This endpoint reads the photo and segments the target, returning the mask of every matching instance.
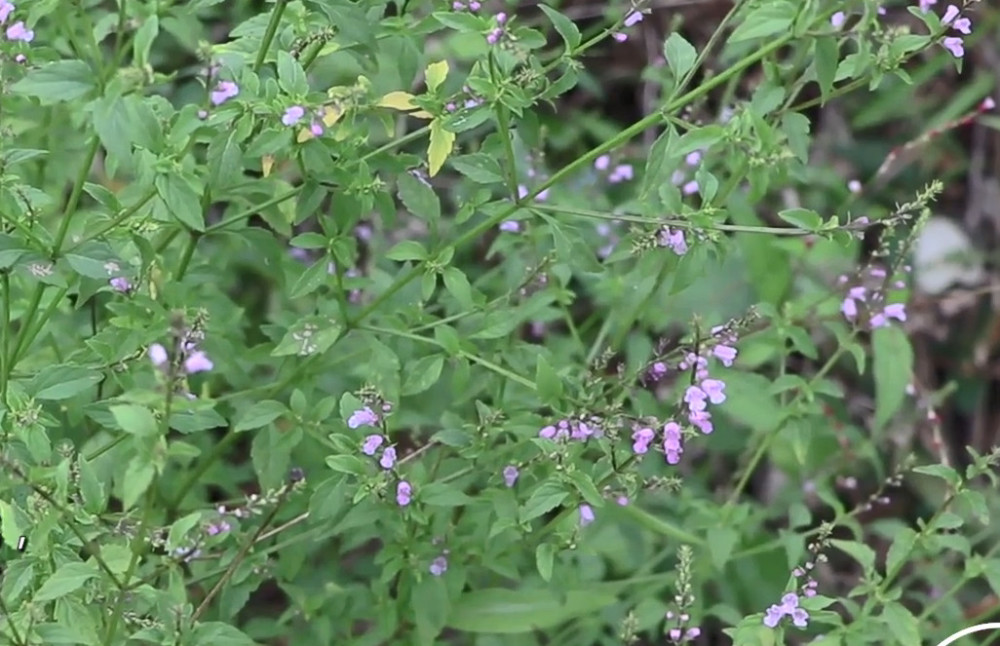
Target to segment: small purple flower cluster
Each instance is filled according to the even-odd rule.
[[[450,101],[444,106],[447,112],[452,113],[458,110],[460,105],[469,111],[483,104],[484,100],[474,95],[473,92],[467,85],[462,87],[462,94],[465,98],[459,98],[454,101]]]
[[[634,169],[632,165],[628,164],[616,164],[608,175],[607,180],[613,184],[632,180],[634,177]],[[611,156],[606,154],[598,157],[594,162],[594,168],[599,171],[604,172],[611,168]]]
[[[698,182],[691,178],[694,172],[702,161],[703,155],[703,151],[697,150],[687,154],[685,158],[686,168],[674,170],[671,180],[674,185],[681,187],[681,191],[685,196],[689,196],[698,192],[699,188]]]
[[[289,127],[295,126],[305,117],[307,112],[306,108],[300,105],[292,105],[285,110],[281,119],[282,124]],[[322,122],[323,115],[321,111],[315,111],[311,116],[311,120],[309,128],[313,136],[320,137],[324,132],[324,128]]]
[[[942,24],[949,25],[954,29],[965,35],[971,34],[971,21],[969,18],[960,16],[960,9],[954,5],[949,5],[946,10],[942,20]],[[962,58],[964,55],[964,40],[960,37],[945,37],[941,44],[956,58]]]
[[[501,12],[495,16],[497,26],[488,33],[486,37],[487,42],[491,45],[496,45],[504,37],[507,20],[507,13]]]
[[[667,635],[671,642],[675,644],[679,644],[695,640],[701,635],[700,627],[694,626],[686,628],[682,627],[690,621],[690,615],[685,612],[679,614],[669,611],[665,613],[665,618],[668,622],[676,620],[679,625],[668,630]]]
[[[34,31],[28,28],[23,21],[18,21],[8,25],[5,31],[8,40],[29,43],[34,39]],[[10,15],[16,10],[16,6],[8,0],[0,0],[0,25],[5,24]],[[24,56],[19,54],[15,59],[18,62],[24,62]]]
[[[509,488],[513,488],[518,480],[520,473],[517,467],[513,465],[508,465],[502,470],[502,475],[505,485]]]
[[[440,577],[448,570],[447,549],[442,554],[434,559],[429,566],[429,571],[433,576]]]
[[[372,405],[364,405],[352,413],[347,420],[348,428],[355,429],[365,426],[377,427],[382,426],[385,416],[392,412],[392,405],[387,402],[382,402],[380,407],[381,415],[372,410]],[[362,442],[361,451],[365,455],[374,457],[386,441],[384,432],[367,435]],[[401,480],[397,483],[396,492],[396,501],[399,506],[408,506],[412,500],[413,489],[411,484],[405,480]],[[390,444],[383,449],[379,458],[379,465],[387,471],[391,470],[397,465],[398,459],[396,448]]]
[[[770,628],[776,628],[783,618],[787,616],[791,618],[793,624],[797,627],[803,628],[807,626],[809,617],[808,613],[803,609],[799,607],[799,596],[794,593],[787,593],[782,598],[780,604],[774,604],[769,607],[763,619],[763,623]]]
[[[576,440],[585,442],[592,437],[600,437],[604,434],[600,425],[601,421],[598,417],[592,416],[586,419],[564,419],[559,421],[554,425],[547,425],[539,431],[539,437],[556,441]]]
[[[852,323],[858,323],[863,314],[867,315],[868,323],[871,329],[887,327],[893,318],[904,323],[907,318],[904,303],[885,304],[886,296],[886,284],[888,277],[886,269],[874,265],[861,274],[860,284],[849,287],[841,305],[840,309],[845,318]],[[892,286],[896,289],[904,289],[906,284],[902,281],[895,281]],[[838,279],[839,284],[846,285],[850,279],[845,274]],[[907,272],[911,269],[907,266],[903,269]]]
[[[676,255],[681,256],[685,254],[688,250],[687,242],[683,230],[679,228],[672,228],[668,226],[663,226],[659,231],[657,235],[657,245],[671,249]]]
[[[185,340],[180,344],[183,357],[182,363],[185,374],[192,374],[212,370],[214,366],[213,362],[208,358],[204,351],[197,349],[195,341],[191,340]],[[149,346],[147,354],[155,367],[161,368],[167,364],[169,359],[168,353],[165,347],[157,342]]]
[[[630,28],[642,21],[644,17],[643,13],[637,10],[631,10],[625,17],[622,25],[626,28]],[[612,37],[619,43],[627,41],[629,36],[622,32],[613,32]]]
[[[461,1],[455,0],[452,4],[452,9],[455,11],[459,11],[468,10],[472,12],[478,11],[482,6],[480,2],[476,0],[470,0],[467,4]]]
[[[134,287],[126,277],[120,276],[109,279],[109,283],[112,289],[121,293],[128,294],[132,291]]]

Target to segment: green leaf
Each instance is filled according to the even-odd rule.
[[[337,472],[358,475],[364,475],[367,471],[366,464],[358,457],[354,455],[335,455],[333,456],[328,456],[325,461],[328,467]]]
[[[873,367],[876,395],[875,426],[880,429],[894,416],[904,403],[906,396],[906,389],[912,380],[914,357],[912,347],[902,327],[890,326],[876,329],[872,333],[873,359]]]
[[[307,78],[305,73],[299,62],[290,54],[283,50],[279,50],[277,56],[277,66],[279,86],[288,94],[294,96],[302,95],[307,93],[309,89]]]
[[[834,83],[838,64],[839,48],[837,39],[831,35],[817,38],[815,45],[815,58],[814,62],[815,72],[821,95],[821,99],[824,104],[827,100]]]
[[[99,576],[96,565],[79,562],[71,562],[60,566],[41,586],[34,596],[33,601],[37,603],[58,599],[70,594],[80,588],[89,580]]]
[[[167,209],[174,218],[188,228],[200,232],[205,232],[204,216],[199,195],[191,183],[179,174],[157,175],[155,182],[157,192]]]
[[[309,316],[301,319],[294,324],[271,353],[271,356],[285,356],[292,355],[307,356],[325,353],[339,340],[343,328],[338,322],[328,317],[316,316]]]
[[[554,627],[571,620],[591,615],[612,605],[618,600],[612,594],[593,589],[568,591],[564,594],[542,590],[515,590],[494,588],[469,591],[462,595],[455,604],[448,620],[448,627],[462,631],[475,633],[512,634],[522,633]]]
[[[239,421],[234,426],[234,432],[239,432],[259,428],[265,426],[288,412],[287,406],[279,401],[271,400],[264,400],[253,404],[239,417]]]
[[[685,155],[696,150],[702,150],[707,149],[721,140],[724,133],[723,127],[718,125],[713,124],[693,129],[684,134],[677,142],[675,147],[670,152],[674,155]]]
[[[235,130],[227,132],[223,130],[210,143],[206,152],[209,174],[209,184],[217,191],[238,183],[244,175],[243,154],[239,141],[238,134]]]
[[[428,154],[429,175],[433,177],[437,174],[444,163],[452,151],[455,139],[455,134],[445,129],[440,119],[434,119],[430,125],[430,132]]]
[[[122,504],[125,511],[131,509],[148,488],[152,482],[155,472],[154,466],[143,457],[137,456],[130,461],[125,473],[122,484],[123,495]]]
[[[157,434],[159,427],[156,419],[148,408],[133,404],[110,406],[110,411],[120,428],[127,433],[141,437],[151,436]]]
[[[894,574],[910,555],[916,543],[918,535],[916,531],[909,527],[903,527],[897,531],[886,557],[886,571]]]
[[[78,467],[80,492],[82,497],[84,509],[89,513],[97,515],[103,513],[107,506],[108,499],[104,485],[99,479],[91,462],[80,456],[77,461]]]
[[[421,261],[427,259],[427,252],[422,243],[415,240],[403,240],[397,244],[385,254],[385,257],[391,260],[402,262],[412,260]]]
[[[860,542],[837,539],[832,539],[831,544],[851,557],[860,564],[866,573],[871,572],[874,568],[876,554],[872,548]]]
[[[888,628],[890,632],[895,638],[894,642],[900,644],[921,644],[922,638],[919,623],[916,617],[904,606],[896,602],[890,602],[885,605],[879,618]]]
[[[22,256],[31,252],[21,241],[7,234],[0,234],[0,270],[4,270],[9,269],[14,266],[18,259]]]
[[[581,34],[575,23],[565,16],[542,3],[536,5],[548,16],[556,30],[563,39],[566,45],[566,51],[570,54],[574,52],[581,42]]]
[[[32,380],[27,387],[28,393],[36,399],[43,400],[63,400],[79,394],[89,389],[101,381],[102,377],[98,371],[79,366],[67,364],[44,367]]]
[[[159,33],[159,25],[157,13],[152,13],[149,17],[144,20],[141,26],[136,32],[133,41],[133,59],[135,67],[139,69],[145,68],[149,61],[149,55],[153,43]]]
[[[441,214],[441,206],[439,198],[429,184],[410,173],[402,173],[397,180],[398,195],[401,201],[411,213],[428,222],[436,222],[440,220]]]
[[[424,392],[435,385],[439,380],[443,367],[444,359],[440,354],[421,358],[407,367],[406,374],[401,389],[401,394],[405,396],[414,395]]]
[[[719,573],[723,572],[735,547],[739,544],[740,535],[738,531],[731,527],[715,527],[707,532],[707,542],[712,562]]]
[[[416,625],[417,646],[433,646],[438,643],[436,639],[446,625],[451,608],[448,590],[442,577],[432,576],[425,576],[415,587],[412,594],[412,603]]]
[[[674,32],[665,40],[663,48],[665,59],[674,74],[675,78],[680,79],[693,67],[697,57],[697,50],[677,32]]]
[[[536,360],[535,384],[540,398],[543,402],[550,405],[556,403],[562,395],[563,389],[563,385],[561,380],[558,375],[545,358],[540,353]]]
[[[474,499],[470,497],[453,485],[448,483],[435,482],[426,485],[421,488],[420,499],[423,503],[431,506],[448,507],[456,507],[468,505],[474,503]]]
[[[28,72],[26,76],[11,86],[12,92],[38,98],[43,106],[74,100],[87,94],[97,87],[96,78],[90,66],[81,60],[63,60],[43,64],[39,67]]]
[[[554,566],[555,546],[547,542],[539,545],[536,549],[535,558],[536,556],[536,567],[542,579],[548,583],[551,579]]]
[[[172,550],[186,545],[188,533],[197,526],[201,518],[201,512],[197,511],[186,515],[173,523],[170,528],[167,539],[167,549]]]
[[[476,153],[452,158],[449,162],[454,169],[474,182],[481,184],[503,183],[504,179],[499,163],[494,158],[482,153]]]
[[[913,469],[914,472],[942,479],[948,483],[953,488],[957,488],[961,483],[962,479],[959,473],[953,468],[940,464],[919,465]]]
[[[521,509],[520,516],[520,522],[524,523],[539,517],[558,507],[570,494],[561,483],[553,481],[547,481],[533,491],[531,496]]]
[[[455,267],[446,267],[442,273],[443,281],[446,289],[458,302],[464,311],[473,310],[475,306],[472,295],[472,288],[465,274],[459,269]]]
[[[756,8],[750,11],[729,37],[728,42],[735,43],[747,40],[769,36],[788,31],[797,13],[797,8],[789,2],[782,1],[780,2],[772,2]]]
[[[220,622],[207,622],[198,624],[191,633],[189,637],[191,646],[258,646],[256,642],[244,633],[231,625]]]
[[[807,209],[797,208],[783,210],[778,212],[778,216],[786,222],[796,227],[812,231],[818,230],[822,227],[823,223],[822,217],[814,211]]]

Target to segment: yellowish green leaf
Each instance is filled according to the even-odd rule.
[[[396,110],[405,111],[414,110],[418,107],[412,101],[414,95],[401,91],[394,91],[387,94],[381,98],[377,105],[381,107],[391,108]]]
[[[446,78],[449,68],[447,61],[439,61],[428,66],[425,73],[426,83],[429,91],[432,92],[436,90]]]
[[[455,138],[455,134],[446,130],[439,120],[433,120],[430,125],[430,140],[428,154],[429,175],[432,177],[436,175],[453,149]]]

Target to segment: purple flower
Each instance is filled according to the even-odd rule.
[[[956,58],[962,58],[964,55],[964,44],[962,38],[958,37],[948,37],[943,40],[942,45]]]
[[[765,625],[771,628],[776,628],[783,617],[787,616],[791,618],[794,625],[797,627],[803,628],[807,626],[809,615],[805,610],[799,607],[799,597],[794,593],[787,593],[782,597],[781,604],[775,604],[769,607],[766,613],[763,621]]]
[[[919,0],[919,7],[921,11],[925,13],[929,11],[932,5],[935,5],[937,2],[937,0]]]
[[[697,150],[687,154],[685,158],[686,163],[690,166],[697,166],[700,162],[702,158],[702,152]]]
[[[893,319],[893,318],[901,322],[905,322],[906,320],[905,304],[901,303],[887,305],[884,309],[884,314],[886,318]]]
[[[843,11],[839,11],[832,15],[830,20],[831,24],[834,28],[839,29],[843,26],[846,20],[846,15]]]
[[[632,438],[634,440],[633,447],[634,452],[641,455],[647,453],[649,449],[649,445],[653,440],[655,436],[654,431],[650,428],[640,428],[633,433]]]
[[[322,135],[324,131],[323,126],[317,122],[313,122],[310,126],[310,131],[316,138]]]
[[[633,167],[628,164],[617,165],[608,178],[609,182],[616,183],[633,179],[634,175]]]
[[[737,349],[730,346],[722,344],[719,344],[713,348],[712,352],[715,357],[719,359],[722,364],[727,367],[731,367],[737,355]]]
[[[659,246],[670,248],[677,256],[684,255],[688,249],[683,230],[679,229],[673,230],[669,227],[663,227],[659,233],[658,242]]]
[[[154,366],[159,367],[168,361],[168,355],[164,347],[161,344],[155,343],[150,345],[147,350],[147,354]]]
[[[528,196],[529,192],[527,187],[523,185],[518,185],[517,188],[518,199],[523,199]]]
[[[7,38],[12,41],[32,42],[35,33],[31,30],[26,28],[22,20],[10,25],[6,31]]]
[[[692,195],[698,192],[699,188],[698,182],[694,180],[690,180],[682,186],[682,193],[687,196]]]
[[[396,502],[400,506],[405,506],[409,505],[412,499],[412,486],[406,481],[400,481],[397,486]]]
[[[210,98],[212,104],[217,106],[238,95],[239,91],[237,84],[231,81],[220,81],[211,93]]]
[[[132,290],[132,286],[128,279],[124,277],[117,277],[110,279],[109,283],[112,288],[119,292],[126,293]]]
[[[232,528],[229,523],[223,520],[216,524],[210,524],[206,529],[206,533],[211,536],[214,536],[228,531]]]
[[[214,366],[213,362],[201,351],[195,351],[188,356],[184,363],[185,371],[189,374],[194,374],[200,372],[211,370]]]
[[[706,392],[703,389],[696,385],[691,385],[686,390],[683,400],[688,406],[689,410],[694,411],[698,411],[705,410],[707,405],[705,401],[708,396]]]
[[[506,23],[507,19],[507,15],[505,12],[501,12],[496,15],[496,20],[498,24],[502,25]]]
[[[443,573],[447,571],[448,566],[448,562],[446,557],[443,555],[434,559],[430,565],[429,568],[430,573],[434,576],[440,577]]]
[[[305,114],[305,109],[301,106],[295,105],[286,109],[281,120],[284,125],[291,126],[297,123]]]
[[[724,391],[725,387],[725,383],[720,380],[712,379],[704,379],[700,385],[701,390],[706,394],[710,402],[717,405],[723,403],[726,398]]]
[[[947,25],[952,22],[958,17],[960,13],[960,9],[954,5],[949,5],[946,10],[941,20],[941,24]]]
[[[369,456],[373,456],[379,447],[383,444],[384,440],[382,436],[378,434],[367,435],[364,441],[362,448],[363,453]]]
[[[621,43],[627,41],[628,37],[625,33],[615,32],[611,35],[615,41]]]
[[[502,36],[503,32],[502,28],[496,28],[488,34],[486,39],[489,44],[494,45],[499,41]]]
[[[621,495],[617,497],[616,502],[619,506],[626,506],[629,504],[629,500],[627,496],[623,495]]]
[[[7,0],[0,0],[0,24],[4,23],[12,12],[15,10],[15,5]]]
[[[513,465],[508,465],[503,469],[502,474],[505,484],[509,488],[513,488],[519,476],[519,470]]]
[[[852,321],[857,317],[858,311],[856,303],[851,297],[846,297],[842,303],[840,310],[847,319]]]
[[[391,446],[386,448],[380,460],[380,465],[385,469],[391,469],[394,465],[396,461],[396,451],[394,447]]]
[[[667,464],[675,465],[679,463],[681,454],[683,453],[681,430],[680,425],[673,421],[665,423],[663,430],[664,432],[663,447]]]
[[[580,526],[585,527],[590,524],[596,519],[592,508],[587,503],[579,506]]]
[[[689,422],[700,430],[704,434],[710,434],[713,432],[714,428],[711,422],[711,416],[709,412],[704,410],[700,411],[691,411],[688,416]]]
[[[634,10],[627,14],[623,23],[626,28],[631,27],[643,20],[643,13]]]
[[[598,170],[602,171],[607,170],[610,164],[610,156],[606,154],[600,156],[596,159],[594,163],[594,167]]]
[[[368,407],[366,406],[356,411],[348,418],[348,425],[350,429],[355,429],[361,426],[374,426],[378,424],[380,418]]]

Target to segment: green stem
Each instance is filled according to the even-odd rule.
[[[475,226],[457,239],[452,246],[458,249],[509,217],[525,203],[529,203],[541,193],[590,163],[599,156],[619,147],[651,126],[662,121],[668,115],[676,113],[682,108],[713,90],[755,63],[765,58],[791,41],[793,36],[788,34],[757,50],[722,73],[680,97],[671,101],[659,112],[646,116],[604,143],[599,145],[556,172],[547,180],[539,185],[519,204],[514,204]],[[354,326],[372,314],[385,302],[422,273],[422,269],[418,264],[399,277],[352,320]]]
[[[79,241],[68,246],[64,253],[69,253],[85,243],[98,238],[104,234],[116,228],[122,223],[131,217],[154,197],[156,196],[156,189],[151,189],[139,200],[134,204],[123,211],[111,221],[97,229],[94,233],[84,237]]]
[[[757,448],[743,472],[736,486],[731,493],[722,510],[722,522],[725,523],[735,504],[756,468],[778,434],[794,416],[788,415],[783,418],[776,427],[771,430]],[[839,359],[846,351],[844,345],[840,345],[815,375],[811,379],[807,387],[800,390],[790,404],[793,409],[803,397],[805,393],[812,390],[813,386],[828,373]]]
[[[96,133],[92,138],[85,155],[83,163],[75,182],[63,213],[63,218],[53,244],[52,251],[53,260],[59,256],[61,249],[82,194],[84,185],[89,176],[92,165],[100,146],[100,141]]]
[[[8,370],[8,361],[10,314],[11,301],[10,292],[10,277],[8,272],[4,271],[0,275],[0,286],[3,290],[2,313],[2,320],[0,320],[0,405],[7,406]]]
[[[183,279],[188,268],[199,239],[200,235],[194,231],[190,232],[174,280],[179,282]]]
[[[253,73],[259,73],[275,36],[288,0],[276,0],[274,9],[272,11],[270,19],[263,37],[259,51],[253,66]]]
[[[231,425],[225,435],[199,463],[197,467],[192,471],[168,506],[167,510],[168,516],[173,516],[180,507],[183,500],[208,469],[220,458],[239,437],[240,433],[234,431]]]

